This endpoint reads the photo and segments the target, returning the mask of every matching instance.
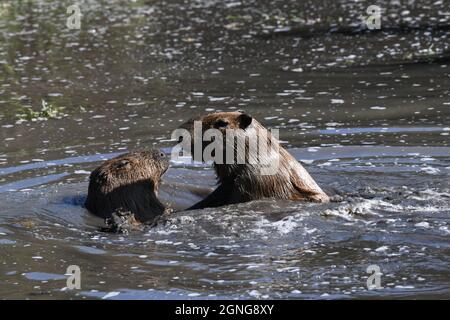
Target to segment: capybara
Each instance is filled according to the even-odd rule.
[[[214,207],[266,198],[285,199],[300,201],[329,202],[329,198],[322,190],[299,162],[287,151],[283,148],[275,137],[256,120],[247,114],[239,112],[221,112],[210,114],[193,119],[183,124],[181,128],[189,130],[191,137],[192,147],[195,147],[194,126],[194,121],[201,121],[201,135],[209,129],[218,129],[223,135],[222,153],[226,159],[227,149],[230,144],[226,137],[227,132],[245,138],[245,163],[240,162],[229,163],[224,161],[220,163],[214,162],[214,167],[218,180],[218,187],[206,198],[187,209],[197,209],[209,207]],[[249,147],[249,139],[255,138],[255,135],[259,137],[266,137],[269,152],[261,155]],[[277,170],[270,174],[261,174],[263,167],[276,161]],[[231,144],[235,161],[237,156],[236,147],[236,139]],[[202,151],[214,142],[200,142]],[[203,155],[198,160],[194,152],[192,152],[195,161],[204,161]],[[261,161],[251,163],[248,159],[257,159]]]
[[[86,208],[93,214],[103,218],[111,218],[114,213],[120,211],[133,213],[137,221],[144,223],[151,222],[157,217],[165,212],[165,207],[158,199],[157,194],[160,181],[163,174],[167,171],[169,164],[169,159],[162,151],[151,149],[153,150],[142,150],[124,154],[106,161],[92,172],[90,176],[88,195],[85,204]]]

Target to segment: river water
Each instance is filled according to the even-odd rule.
[[[297,299],[370,298],[450,298],[450,185],[450,4],[446,1],[376,1],[382,9],[382,30],[369,32],[359,26],[369,2],[348,0],[292,1],[242,1],[186,0],[160,1],[80,0],[81,30],[69,30],[66,25],[68,1],[3,1],[0,5],[0,298],[39,299],[97,298],[118,299],[178,299],[219,298],[242,299],[293,298]],[[191,117],[209,112],[244,110],[270,128],[278,128],[283,145],[302,163],[327,193],[343,195],[342,203],[316,204],[266,200],[211,209],[182,212],[215,185],[214,171],[207,165],[187,165],[172,161],[161,188],[161,199],[177,211],[168,222],[153,229],[124,236],[98,231],[103,222],[81,207],[87,192],[88,174],[105,159],[141,147],[157,147],[170,154],[170,132]],[[66,289],[66,269],[72,264],[81,268],[81,290]],[[381,288],[368,290],[368,267],[375,265],[380,271]],[[40,112],[43,102],[52,112]]]

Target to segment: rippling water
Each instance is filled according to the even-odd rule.
[[[107,1],[79,1],[84,15],[80,32],[65,28],[66,4],[62,1],[3,2],[0,6],[0,193],[0,281],[0,298],[137,298],[301,298],[450,298],[449,243],[450,185],[450,87],[449,44],[450,6],[444,1],[421,1],[399,2],[379,1],[385,11],[382,32],[361,32],[353,27],[368,5],[363,1],[274,1],[267,5],[252,1]],[[282,142],[329,194],[340,194],[344,201],[325,205],[269,200],[188,212],[181,211],[197,201],[216,185],[213,170],[206,165],[190,166],[172,162],[164,178],[160,198],[179,212],[157,228],[124,236],[99,232],[102,221],[90,215],[82,206],[87,191],[88,173],[103,160],[139,147],[157,146],[170,153],[170,132],[193,115],[222,110],[246,110],[266,126],[279,129]],[[30,108],[39,112],[42,99],[57,109],[57,119],[25,119],[20,115]],[[66,288],[66,270],[69,265],[81,266],[83,289],[71,291]],[[366,284],[369,265],[380,266],[382,289],[368,290]]]

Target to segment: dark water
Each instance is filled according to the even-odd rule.
[[[450,298],[450,182],[450,4],[446,1],[376,1],[382,8],[382,31],[366,32],[357,26],[369,3],[365,1],[234,1],[122,1],[80,0],[82,30],[66,29],[66,8],[72,1],[3,1],[0,5],[0,263],[0,297],[41,299],[56,298],[194,298]],[[280,129],[280,139],[329,194],[344,193],[344,202],[327,204],[308,204],[269,200],[175,214],[166,225],[141,233],[122,236],[98,232],[102,221],[92,216],[80,205],[87,191],[88,173],[104,159],[134,148],[154,146],[170,152],[170,132],[191,117],[208,112],[246,110],[266,126]],[[165,176],[160,197],[178,211],[199,200],[201,193],[215,185],[214,173],[208,166],[188,166],[173,162]],[[82,290],[66,290],[65,274],[68,265],[79,265],[82,276]],[[367,290],[368,265],[380,266],[382,289]],[[55,109],[55,118],[38,115],[27,110],[41,111],[42,100]]]

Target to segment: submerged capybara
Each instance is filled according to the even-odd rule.
[[[157,195],[159,184],[162,176],[168,168],[169,164],[169,158],[160,150],[144,150],[127,153],[106,161],[92,172],[90,176],[88,195],[85,204],[86,208],[93,214],[103,218],[111,218],[114,213],[120,211],[132,213],[137,221],[144,223],[151,222],[157,217],[165,212],[165,206],[158,200]]]
[[[277,139],[255,119],[245,113],[237,112],[221,112],[210,114],[193,119],[184,124],[180,127],[189,131],[192,137],[192,147],[195,148],[194,121],[201,121],[201,136],[209,129],[218,129],[223,135],[222,153],[226,159],[229,145],[234,154],[234,163],[225,162],[219,163],[214,161],[214,168],[217,175],[219,186],[206,198],[188,209],[197,209],[209,207],[216,207],[224,205],[244,202],[266,198],[285,199],[300,201],[329,202],[329,198],[322,190],[298,161],[282,147]],[[237,144],[235,140],[231,141],[226,139],[226,134],[230,132],[238,137],[244,137],[245,146],[244,163],[236,161],[238,152],[236,152]],[[249,147],[249,139],[256,137],[266,137],[269,152],[261,154],[255,151],[260,149],[253,149]],[[276,170],[267,174],[262,174],[262,169],[273,163],[276,163]],[[206,142],[200,142],[202,151],[214,142]],[[200,162],[205,160],[201,154],[201,159],[197,159],[193,151],[193,159]],[[253,162],[249,159],[258,160]]]

